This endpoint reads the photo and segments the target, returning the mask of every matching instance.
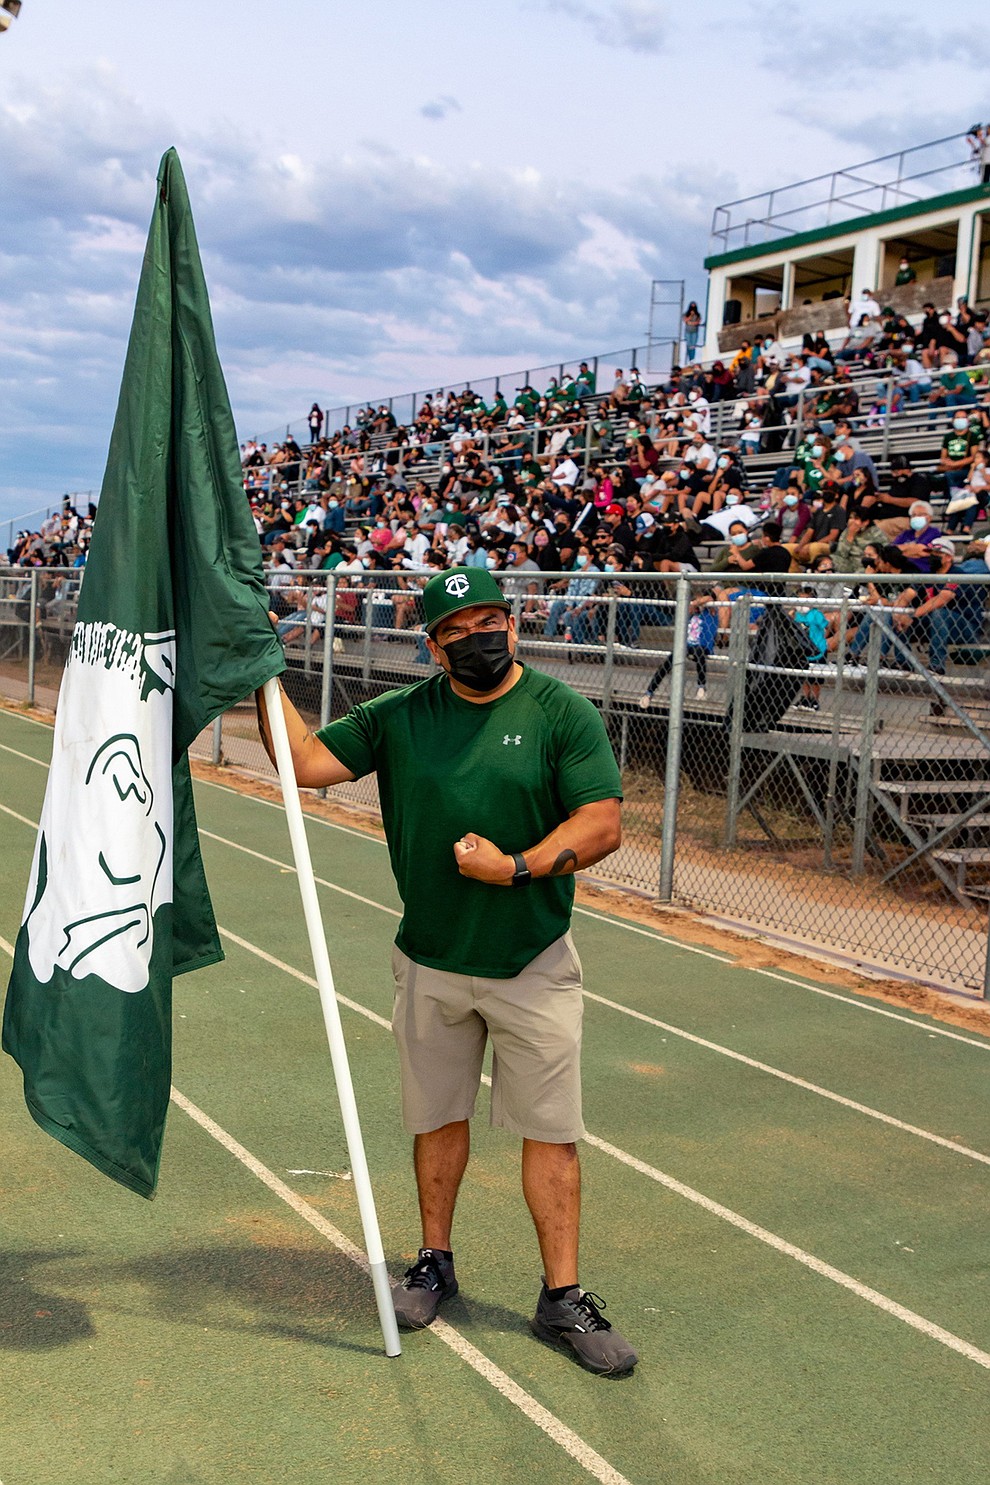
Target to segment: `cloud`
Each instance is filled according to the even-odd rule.
[[[457,99],[449,95],[443,95],[422,105],[419,110],[420,114],[427,119],[437,121],[444,119],[454,112],[463,112],[462,107]]]
[[[0,105],[0,157],[6,161],[4,210],[0,217],[0,341],[5,347],[0,383],[5,415],[0,441],[7,513],[14,516],[48,494],[98,485],[106,454],[161,151],[175,141],[185,168],[236,422],[242,434],[267,432],[303,416],[314,397],[329,408],[379,394],[545,363],[629,344],[646,322],[650,277],[670,277],[703,255],[708,216],[695,178],[661,180],[646,174],[624,186],[548,177],[533,169],[449,168],[371,140],[346,155],[285,155],[265,142],[214,130],[208,138],[173,133],[101,72]]]
[[[827,76],[841,86],[847,80],[914,68],[928,70],[938,62],[984,69],[987,53],[978,33],[969,28],[948,26],[936,15],[929,24],[910,15],[902,7],[882,13],[854,12],[832,24],[823,24],[821,13],[801,9],[788,0],[780,0],[771,6],[759,5],[760,33],[770,47],[761,64],[769,69],[780,65],[776,39],[786,35],[788,52],[795,60],[797,78],[809,80]]]
[[[594,0],[540,0],[540,9],[566,16],[588,27],[597,42],[605,45],[655,55],[662,50],[667,34],[667,7],[655,0]]]

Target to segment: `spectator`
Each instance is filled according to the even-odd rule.
[[[815,584],[801,584],[798,594],[799,601],[794,613],[794,620],[808,631],[809,643],[809,661],[814,664],[820,664],[826,659],[828,622],[825,613],[812,602],[817,596]],[[801,691],[795,703],[797,707],[816,711],[820,710],[820,682],[807,680],[802,683]]]
[[[930,571],[930,557],[929,548],[932,542],[942,534],[939,528],[933,524],[933,508],[927,501],[916,501],[909,509],[909,528],[896,537],[893,543],[908,560],[915,571],[926,573]]]
[[[595,563],[591,547],[587,542],[580,542],[574,561],[574,575],[554,587],[562,594],[551,602],[544,628],[544,637],[555,638],[559,629],[563,625],[565,640],[586,643],[590,635],[595,606],[593,596],[598,590],[601,569]]]
[[[972,464],[965,484],[946,507],[946,530],[970,531],[977,515],[984,520],[990,492],[990,471],[987,464],[987,453],[983,447],[974,449]]]
[[[951,496],[967,484],[973,465],[974,454],[981,441],[980,436],[971,426],[969,418],[964,411],[957,410],[953,417],[951,427],[942,440],[938,466],[945,479],[946,487]]]
[[[685,360],[689,363],[693,362],[696,356],[702,318],[696,302],[690,301],[682,318],[685,350]]]
[[[908,258],[906,255],[902,255],[894,281],[895,287],[899,287],[906,286],[916,281],[917,275]]]
[[[314,401],[308,415],[308,421],[311,443],[316,444],[322,435],[324,415],[318,403]]]
[[[607,407],[613,411],[621,408],[627,400],[629,393],[629,385],[625,379],[624,371],[620,368],[615,370],[612,390],[607,400]]]
[[[686,655],[694,663],[697,683],[696,700],[705,700],[707,695],[707,663],[715,648],[719,626],[717,610],[713,606],[714,593],[711,589],[696,594],[691,600],[687,630]],[[656,691],[673,667],[674,657],[670,652],[655,671],[638,703],[639,707],[644,710],[648,709]]]
[[[853,510],[848,513],[845,529],[837,541],[833,550],[833,558],[836,571],[844,573],[860,573],[864,570],[863,559],[866,550],[871,544],[882,548],[887,540],[882,530],[871,522],[865,513]]]
[[[932,575],[945,577],[948,581],[926,587],[921,604],[913,611],[912,620],[913,625],[927,624],[929,668],[936,675],[945,676],[949,645],[971,643],[982,638],[985,621],[986,586],[976,583],[961,584],[950,579],[963,575],[970,563],[956,564],[954,544],[947,538],[937,538],[930,546]]]

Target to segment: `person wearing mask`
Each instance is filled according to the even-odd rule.
[[[830,553],[845,529],[847,518],[846,512],[839,500],[837,487],[829,480],[810,501],[810,518],[800,537],[792,543],[785,543],[796,563],[802,567],[808,567],[818,559]]]
[[[917,275],[909,260],[906,255],[902,255],[894,281],[895,287],[899,287],[906,286],[916,281]]]
[[[929,549],[933,541],[942,535],[940,528],[933,524],[933,510],[931,505],[924,501],[917,501],[909,508],[909,528],[896,537],[893,543],[909,561],[915,571],[926,573],[930,571],[930,556]]]
[[[561,570],[560,558],[554,539],[542,524],[534,530],[531,552],[532,558],[541,572],[557,572]]]
[[[890,476],[887,490],[879,493],[870,512],[872,519],[882,530],[890,541],[909,528],[909,510],[914,503],[925,498],[930,490],[926,476],[917,471],[912,470],[909,457],[902,453],[894,453],[890,460]]]
[[[942,439],[938,470],[943,474],[950,497],[967,483],[972,467],[974,452],[981,442],[979,433],[971,427],[969,415],[963,410],[958,408],[953,415],[951,427]]]
[[[591,546],[586,542],[580,542],[574,560],[573,575],[553,587],[560,595],[551,602],[543,632],[545,638],[554,638],[562,627],[565,639],[586,643],[595,610],[594,596],[598,590],[601,569],[596,564]]]
[[[930,544],[931,576],[946,579],[941,583],[933,583],[925,587],[922,601],[911,616],[912,627],[923,627],[927,630],[929,668],[936,675],[945,676],[949,646],[970,644],[982,638],[986,615],[987,586],[977,583],[960,583],[951,581],[979,565],[956,562],[954,543],[949,538],[939,537]]]
[[[713,571],[740,570],[753,570],[751,565],[758,550],[758,534],[747,522],[738,519],[728,522],[726,544],[715,552],[712,561]]]
[[[864,555],[870,544],[881,548],[887,541],[879,527],[871,523],[865,514],[854,510],[848,514],[845,528],[836,543],[832,554],[836,572],[844,573],[860,573],[864,571]]]
[[[384,692],[313,734],[286,697],[282,698],[296,778],[303,787],[327,787],[378,772],[383,821],[403,910],[393,957],[396,998],[394,1017],[404,1124],[412,1137],[424,1243],[394,1295],[397,1320],[412,1330],[431,1325],[441,1304],[458,1292],[450,1233],[457,1195],[469,1159],[470,1125],[489,1036],[496,1052],[491,1121],[521,1138],[523,1191],[534,1222],[545,1276],[531,1325],[537,1336],[562,1347],[593,1373],[630,1373],[638,1357],[578,1281],[580,1170],[576,1142],[583,1137],[579,1057],[582,1007],[581,966],[569,936],[574,873],[606,857],[621,843],[621,782],[603,722],[592,704],[559,681],[516,662],[517,631],[506,600],[489,574],[464,567],[438,574],[423,589],[426,642],[438,671],[419,684]],[[263,692],[258,693],[259,732],[269,757],[274,755]],[[441,789],[423,788],[424,756],[446,783]]]

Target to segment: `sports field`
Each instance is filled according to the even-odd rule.
[[[405,1336],[402,1358],[385,1360],[370,1284],[354,1261],[360,1231],[283,818],[271,804],[217,785],[196,785],[203,851],[228,961],[176,982],[174,1096],[157,1199],[144,1203],[41,1134],[26,1114],[15,1064],[0,1062],[0,1378],[1,1485],[275,1482],[600,1481],[713,1485],[964,1482],[985,1473],[990,1453],[990,1040],[799,974],[768,972],[601,912],[579,909],[574,929],[586,976],[584,1285],[601,1292],[642,1359],[631,1379],[597,1380],[529,1334],[540,1262],[518,1186],[516,1141],[475,1120],[475,1156],[463,1189],[454,1239],[461,1290],[434,1331]],[[308,828],[389,1264],[399,1275],[419,1244],[408,1144],[399,1124],[388,951],[399,913],[383,844],[365,833],[316,820]],[[4,980],[20,916],[50,752],[51,730],[12,712],[0,712],[0,958]]]

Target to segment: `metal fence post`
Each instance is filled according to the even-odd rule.
[[[836,672],[832,695],[832,725],[825,810],[825,825],[823,866],[830,871],[834,865],[832,853],[834,838],[838,773],[838,749],[841,720],[841,703],[843,687],[848,625],[849,596],[843,592],[839,615],[839,628],[835,662]]]
[[[731,722],[728,755],[725,827],[723,837],[724,847],[729,848],[735,847],[741,787],[742,744],[748,652],[750,594],[745,594],[733,604],[730,613],[729,670],[729,688],[731,711]]]
[[[988,914],[988,920],[987,943],[982,991],[982,998],[986,999],[990,998],[990,914]]]
[[[880,656],[882,637],[880,625],[871,619],[867,658],[867,674],[864,691],[864,704],[857,770],[852,861],[853,875],[860,875],[864,871],[866,845],[870,813],[872,770],[872,754],[876,720]]]
[[[682,575],[677,579],[672,647],[672,664],[667,731],[665,780],[659,887],[659,901],[667,903],[672,902],[677,812],[682,747],[687,636],[690,601],[690,589],[687,578]]]
[[[38,569],[32,569],[30,581],[28,651],[27,703],[32,707],[35,703],[37,629],[39,619],[38,610]]]
[[[211,763],[215,766],[220,766],[222,762],[222,714],[215,718],[212,727],[212,738]]]
[[[304,674],[310,674],[312,670],[312,636],[313,614],[313,589],[310,581],[307,587],[306,594],[304,636],[304,644],[305,648],[304,661]]]
[[[605,650],[602,688],[602,708],[607,717],[612,705],[612,692],[614,680],[614,659],[617,611],[617,598],[613,591],[605,599],[607,607],[606,620]]]
[[[369,586],[365,591],[365,619],[363,640],[362,663],[362,679],[366,683],[370,680],[371,669],[372,630],[376,591]]]

